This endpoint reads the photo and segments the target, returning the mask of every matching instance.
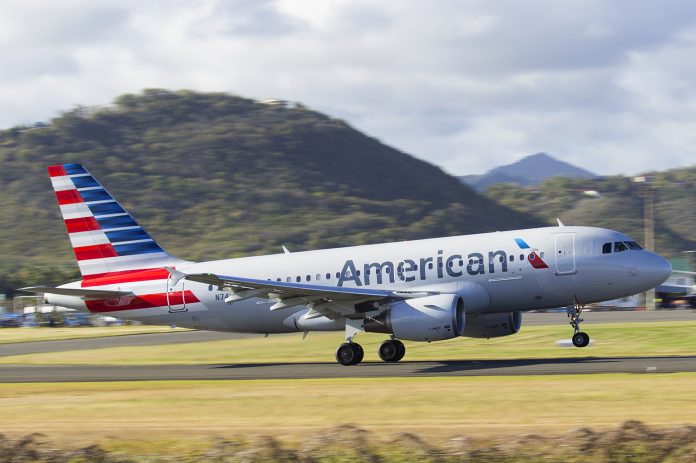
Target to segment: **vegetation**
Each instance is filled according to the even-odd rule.
[[[301,445],[291,445],[270,436],[215,438],[201,444],[199,448],[182,454],[165,447],[159,455],[151,448],[110,448],[92,444],[78,449],[60,449],[43,435],[38,433],[15,439],[8,439],[0,434],[0,460],[11,462],[91,463],[170,462],[274,462],[321,463],[356,462],[403,463],[407,462],[430,463],[505,463],[570,462],[623,463],[648,462],[691,463],[696,457],[696,427],[652,428],[638,421],[628,421],[607,432],[599,432],[587,427],[562,435],[543,435],[529,434],[514,436],[505,435],[495,439],[479,440],[461,436],[439,446],[416,434],[407,432],[374,434],[355,426],[347,425],[335,427],[315,433]]]
[[[49,461],[289,461],[439,461],[534,462],[538,461],[601,462],[693,462],[695,454],[696,428],[692,425],[695,409],[692,390],[695,374],[603,375],[453,378],[346,379],[235,381],[170,381],[26,384],[0,384],[0,431],[13,437],[0,442],[3,449],[41,448],[46,459],[57,446],[49,442],[32,447],[30,438],[20,445],[21,437],[39,431],[65,449],[99,449],[111,459],[67,459]],[[627,419],[638,419],[646,425],[634,422],[620,424]],[[353,425],[335,428],[340,422]]]
[[[646,184],[632,182],[629,177],[617,176],[597,179],[576,179],[557,177],[545,181],[537,188],[529,188],[503,183],[493,185],[484,193],[488,198],[523,213],[540,217],[550,224],[555,224],[557,216],[568,225],[581,225],[605,227],[622,231],[640,242],[644,243],[644,199],[646,191]],[[656,173],[651,185],[654,194],[655,226],[655,246],[657,251],[672,257],[682,257],[683,251],[696,249],[696,166]],[[596,191],[598,196],[588,196],[587,191]]]
[[[346,123],[296,105],[271,105],[225,94],[150,89],[138,95],[121,95],[109,108],[76,108],[45,124],[1,130],[0,136],[0,294],[25,285],[60,283],[78,275],[46,172],[47,165],[76,162],[84,164],[173,255],[195,260],[277,252],[285,243],[292,251],[508,229],[541,224],[539,219],[513,211],[479,195],[436,167],[395,150],[351,128]]]

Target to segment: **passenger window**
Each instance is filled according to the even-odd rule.
[[[336,279],[340,279],[340,272],[336,272]]]
[[[510,262],[513,262],[515,260],[515,256],[511,254],[509,257]]]
[[[627,242],[623,242],[628,246],[629,249],[634,250],[642,250],[642,247],[635,242],[631,241],[625,241]]]
[[[321,274],[316,274],[316,278],[315,276],[316,281],[320,281],[321,279]]]
[[[614,245],[614,252],[622,252],[627,250],[628,249],[624,243],[622,242],[615,242]]]
[[[330,273],[326,273],[326,279],[329,280],[330,280],[331,276],[331,275]]]
[[[296,282],[299,282],[297,283],[301,282],[301,276],[297,276],[296,278]]]
[[[357,275],[355,276],[359,276],[361,275],[361,271],[360,270],[356,270],[355,274]]]
[[[291,282],[291,277],[287,277],[286,280],[286,282]]]
[[[612,244],[610,243],[604,243],[602,247],[602,253],[605,254],[611,253],[612,248]]]

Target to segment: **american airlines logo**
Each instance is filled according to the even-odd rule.
[[[462,254],[453,254],[445,257],[442,250],[438,250],[436,257],[422,257],[414,259],[405,259],[396,263],[389,261],[357,264],[352,260],[346,260],[341,271],[337,285],[342,286],[347,282],[352,282],[357,286],[367,286],[375,284],[402,282],[424,281],[432,278],[443,279],[445,276],[455,278],[463,276],[465,272],[470,276],[508,272],[508,261],[514,261],[516,254],[509,254],[502,250],[490,251],[486,254],[478,252],[468,253],[466,260]],[[536,269],[544,269],[549,267],[541,258],[539,252],[530,249],[526,257],[527,261]],[[514,239],[522,250],[531,248],[522,239]],[[524,253],[519,258],[524,259]]]

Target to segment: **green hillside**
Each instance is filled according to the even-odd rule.
[[[61,282],[78,274],[46,171],[48,165],[75,162],[84,164],[169,252],[183,258],[195,260],[278,252],[281,244],[299,250],[537,226],[542,221],[527,214],[515,212],[477,194],[436,167],[387,146],[355,130],[344,122],[299,106],[269,105],[225,94],[146,90],[140,95],[122,95],[109,108],[72,110],[40,127],[17,127],[0,133],[0,292],[29,284]]]
[[[643,220],[645,185],[632,182],[630,178],[617,176],[600,179],[579,179],[557,178],[549,179],[536,188],[530,189],[508,184],[497,184],[490,187],[485,194],[489,198],[523,213],[532,214],[542,218],[549,224],[554,224],[557,216],[566,224],[607,227],[624,232],[640,242],[644,243],[644,224]],[[673,258],[685,258],[683,251],[696,249],[696,166],[657,173],[653,182],[655,219],[655,245],[657,251]],[[589,189],[598,192],[599,197],[592,197],[585,194]]]

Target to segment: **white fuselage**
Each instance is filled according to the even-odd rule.
[[[468,313],[521,311],[565,306],[577,302],[583,304],[625,297],[653,288],[669,276],[671,267],[665,259],[649,251],[628,249],[621,252],[602,253],[604,243],[629,242],[629,237],[611,230],[585,227],[550,227],[471,235],[240,258],[178,265],[176,269],[191,274],[206,273],[332,287],[423,291],[461,294]],[[171,287],[168,279],[120,282],[90,287],[96,289],[132,291],[135,295],[117,303],[101,304],[74,297],[46,294],[48,303],[156,324],[175,324],[182,327],[237,332],[272,333],[314,330],[343,330],[346,322],[319,317],[300,329],[294,321],[309,309],[301,305],[278,310],[270,310],[275,301],[256,297],[230,303],[224,301],[229,294],[215,286],[184,280]],[[474,285],[479,290],[476,304],[467,307],[467,297]],[[82,288],[82,281],[63,285],[69,288]],[[147,305],[136,299],[146,294]],[[481,303],[481,293],[488,300]]]

